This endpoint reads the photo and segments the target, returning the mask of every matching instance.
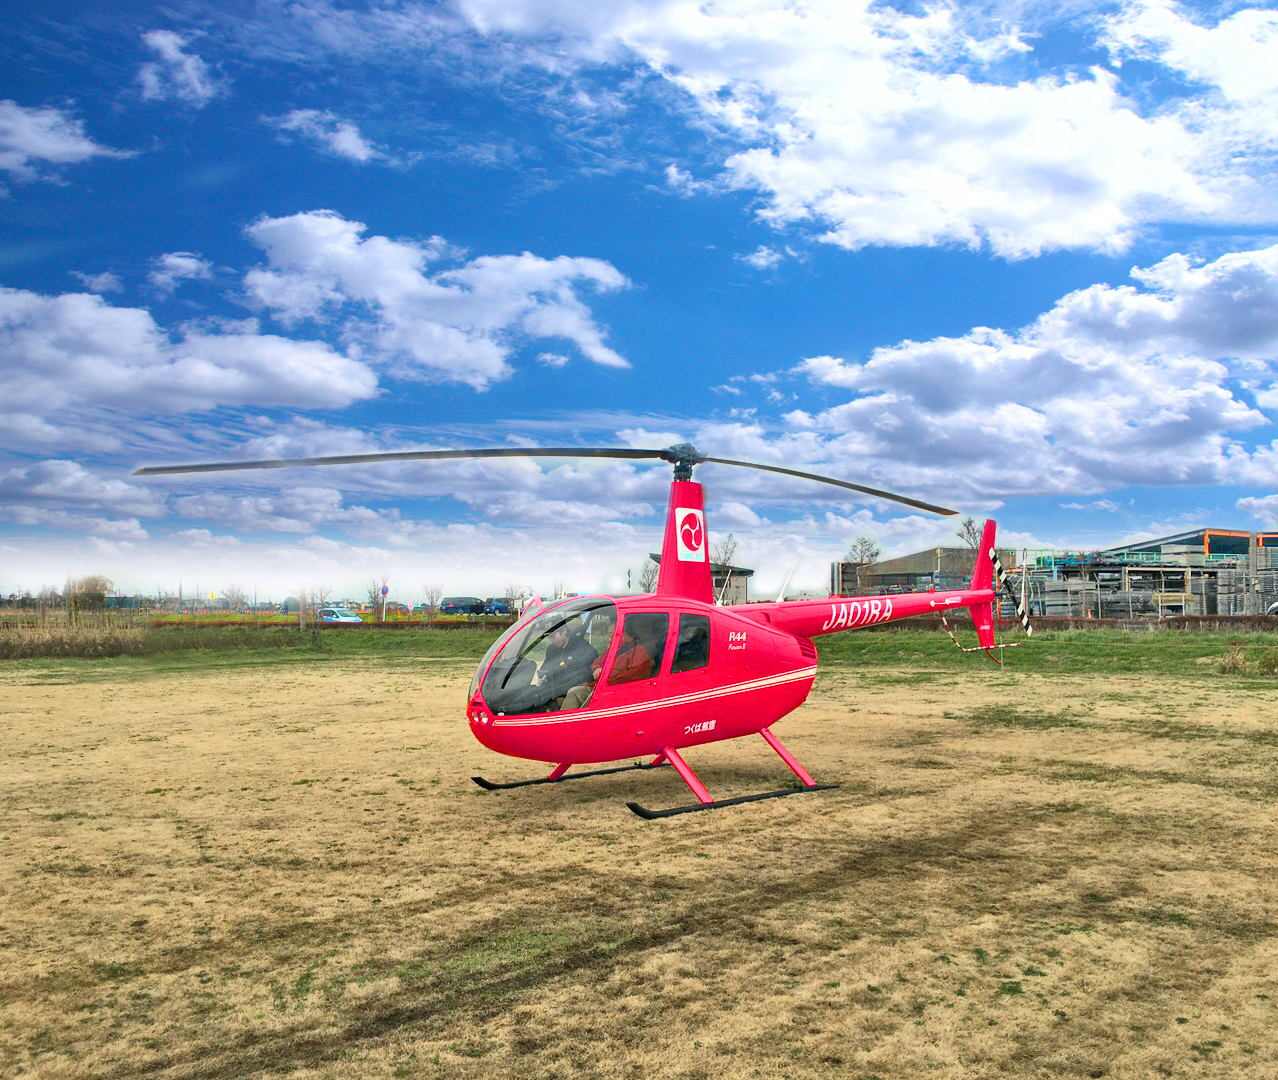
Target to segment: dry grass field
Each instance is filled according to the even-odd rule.
[[[841,789],[649,823],[626,812],[627,798],[655,807],[688,802],[688,792],[667,769],[489,794],[470,775],[514,780],[539,767],[490,755],[470,739],[459,708],[472,665],[452,659],[344,659],[318,663],[157,668],[124,676],[110,663],[0,669],[0,1075],[51,1078],[426,1077],[1111,1078],[1278,1076],[1278,682],[1234,681],[1205,666],[1183,678],[1023,674],[976,660],[959,675],[888,666],[824,670],[812,700],[777,730],[820,781],[841,781]],[[697,749],[687,756],[714,793],[724,798],[784,784],[785,768],[758,739]]]

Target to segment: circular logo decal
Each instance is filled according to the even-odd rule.
[[[701,522],[695,514],[689,513],[684,518],[680,527],[680,535],[684,546],[691,550],[698,550],[701,546],[703,538]]]

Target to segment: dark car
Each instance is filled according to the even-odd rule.
[[[452,615],[484,614],[484,601],[477,597],[460,596],[462,597],[446,597],[441,602],[439,610],[441,614]]]
[[[484,611],[486,615],[511,615],[511,606],[509,600],[505,598],[493,597],[486,600]]]

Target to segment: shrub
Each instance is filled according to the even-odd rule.
[[[1270,676],[1278,675],[1278,648],[1265,648],[1260,654],[1257,661],[1257,669],[1260,674]]]
[[[1222,674],[1240,675],[1249,673],[1250,668],[1244,649],[1232,649],[1222,657],[1218,668]]]
[[[16,659],[59,656],[84,658],[142,654],[147,651],[146,631],[136,627],[66,627],[8,628],[0,629],[0,659]]]

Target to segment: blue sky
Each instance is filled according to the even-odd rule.
[[[127,592],[241,586],[280,598],[304,586],[357,597],[387,574],[395,596],[414,601],[430,581],[453,593],[616,588],[658,542],[669,471],[622,462],[493,462],[132,478],[136,465],[461,446],[697,444],[705,453],[820,472],[996,518],[1008,546],[1090,548],[1197,527],[1278,527],[1278,187],[1278,13],[1268,4],[1089,3],[864,4],[855,0],[330,2],[18,3],[0,32],[0,594],[102,572]],[[712,540],[733,532],[762,593],[776,588],[796,557],[795,586],[822,588],[830,561],[866,533],[890,556],[953,540],[954,521],[766,474],[703,466]]]

